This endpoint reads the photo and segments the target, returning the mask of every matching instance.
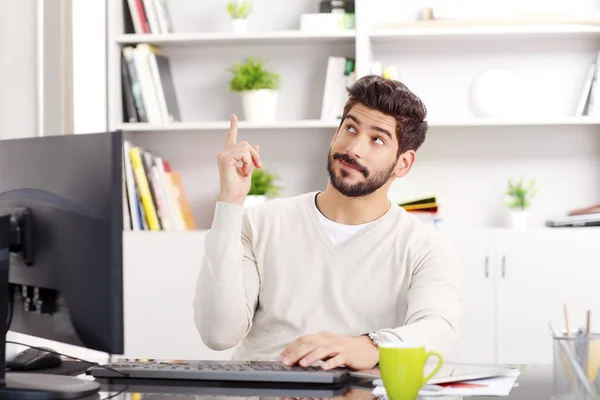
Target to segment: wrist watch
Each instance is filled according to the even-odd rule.
[[[367,335],[371,340],[375,346],[379,347],[380,344],[386,342],[385,337],[379,333],[377,332],[369,332],[371,333],[367,333]]]

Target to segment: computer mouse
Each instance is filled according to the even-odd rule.
[[[40,348],[41,350],[30,348],[17,354],[7,361],[6,367],[12,370],[19,371],[28,371],[58,367],[62,364],[62,360],[60,356],[52,352],[52,349],[44,348]]]

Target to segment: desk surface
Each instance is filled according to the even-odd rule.
[[[174,384],[167,381],[137,382],[133,380],[126,383],[111,384],[103,382],[99,398],[104,399],[108,397],[115,400],[176,400],[245,400],[257,400],[263,398],[286,400],[308,398],[318,399],[355,400],[371,400],[375,399],[368,386],[355,382],[339,389],[325,387],[321,388],[309,388],[305,386],[284,386],[276,384],[262,387],[244,386],[233,387],[224,383],[220,384],[203,384],[192,382],[186,385]],[[512,400],[521,400],[550,399],[552,392],[552,366],[525,366],[517,381],[518,386],[513,388],[510,395],[504,398]],[[489,399],[489,397],[470,397],[467,399],[478,400]],[[449,400],[447,397],[428,397],[428,399]]]

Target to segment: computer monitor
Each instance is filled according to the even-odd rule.
[[[54,399],[94,395],[101,387],[97,382],[64,376],[5,371],[7,321],[12,331],[113,354],[124,354],[122,260],[123,201],[122,194],[122,133],[118,131],[77,135],[66,135],[4,140],[0,141],[0,323],[3,342],[0,349],[0,398],[26,398],[32,393]]]

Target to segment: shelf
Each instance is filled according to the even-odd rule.
[[[600,117],[574,117],[569,117],[549,118],[545,117],[531,118],[477,118],[457,120],[433,120],[428,122],[430,127],[450,128],[455,127],[493,127],[512,126],[516,127],[527,126],[573,126],[600,125]]]
[[[123,123],[118,125],[117,129],[129,132],[166,131],[199,131],[222,130],[228,130],[230,125],[229,121],[216,121],[212,122],[183,122],[168,124],[130,123]],[[327,129],[331,128],[336,129],[339,125],[339,121],[305,120],[278,121],[263,123],[252,122],[241,120],[238,123],[238,129],[266,130],[287,129]]]
[[[286,31],[276,31],[250,32],[243,34],[228,32],[209,32],[187,33],[155,34],[128,34],[120,35],[115,37],[115,42],[120,45],[128,45],[142,43],[149,43],[158,45],[179,46],[185,46],[205,44],[237,44],[260,43],[277,43],[281,44],[290,43],[311,43],[352,42],[355,37],[355,31],[351,30],[335,32],[311,32],[296,30],[288,30]]]
[[[375,43],[382,43],[404,38],[409,39],[454,39],[462,37],[467,38],[484,39],[493,37],[504,38],[512,37],[517,38],[546,38],[550,39],[563,38],[582,38],[587,37],[596,38],[600,38],[600,26],[586,25],[518,25],[514,26],[510,25],[504,26],[500,25],[492,26],[488,25],[460,26],[440,26],[415,23],[406,27],[391,29],[372,30],[369,34],[371,40]]]
[[[428,121],[430,127],[445,128],[459,127],[530,126],[573,126],[600,125],[600,118],[592,117],[563,117],[554,119],[546,118],[491,118],[487,119],[479,118],[455,120],[436,120]],[[184,122],[169,124],[125,123],[118,125],[117,129],[129,132],[170,131],[195,131],[228,130],[230,121],[215,121],[213,122]],[[240,120],[238,124],[239,129],[264,130],[289,129],[336,129],[339,125],[339,121],[306,120],[286,121],[277,121],[269,123],[259,123]]]

